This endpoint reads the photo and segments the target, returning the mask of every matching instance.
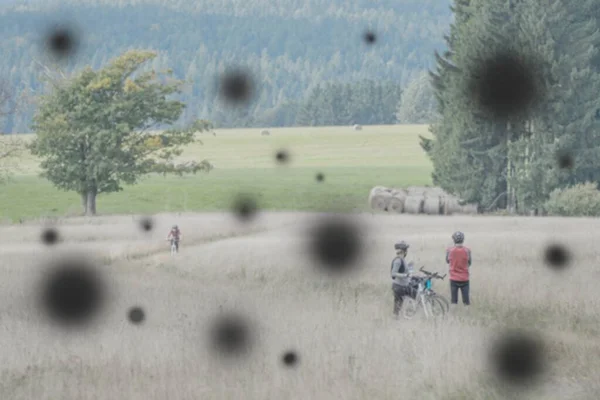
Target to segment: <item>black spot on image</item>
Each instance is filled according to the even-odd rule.
[[[308,252],[325,272],[332,273],[343,273],[348,272],[355,267],[355,262],[359,256],[362,250],[362,242],[358,225],[354,221],[338,216],[323,218],[311,228],[309,234],[309,247]]]
[[[45,38],[45,47],[47,52],[57,60],[64,60],[71,56],[77,51],[79,44],[79,36],[80,32],[74,27],[63,24],[58,24],[49,29],[46,33]]]
[[[252,337],[249,322],[240,315],[234,314],[224,314],[219,316],[213,325],[210,334],[211,344],[211,348],[218,353],[228,356],[236,356],[245,355],[251,350],[252,344]]]
[[[293,367],[297,365],[298,361],[299,361],[297,353],[293,351],[288,351],[283,354],[282,359],[283,364],[289,367]]]
[[[252,195],[246,194],[240,194],[234,199],[233,210],[234,214],[243,222],[247,222],[255,217],[258,211],[258,206],[256,201]]]
[[[469,90],[474,100],[481,110],[490,117],[502,119],[523,114],[528,112],[541,95],[541,89],[536,78],[536,72],[533,64],[523,56],[506,51],[500,51],[493,56],[485,60],[473,70],[469,84]]]
[[[561,270],[568,266],[571,260],[571,253],[564,246],[557,244],[551,244],[545,249],[544,256],[544,260],[547,265],[556,270]]]
[[[252,98],[254,94],[254,83],[249,73],[246,72],[240,69],[232,69],[221,77],[219,88],[220,96],[228,103],[234,105],[242,105],[248,103]]]
[[[276,152],[276,159],[279,164],[285,164],[289,162],[290,158],[289,152],[286,150],[282,149]]]
[[[152,230],[154,225],[153,220],[149,217],[145,217],[140,220],[140,227],[143,231],[148,232]]]
[[[574,160],[572,156],[569,152],[559,152],[557,155],[557,162],[560,169],[572,169],[574,165]]]
[[[41,238],[43,243],[47,245],[52,245],[56,244],[59,240],[59,236],[58,231],[54,228],[45,228],[42,232]]]
[[[515,385],[520,385],[534,383],[545,371],[544,354],[543,352],[544,346],[540,338],[521,332],[513,331],[507,333],[499,340],[494,343],[491,352],[491,363],[498,378],[508,383]]]
[[[129,309],[128,316],[129,321],[135,324],[139,324],[143,322],[145,318],[145,314],[142,308],[137,306]]]
[[[375,43],[377,39],[376,35],[373,31],[369,30],[370,31],[366,31],[363,36],[363,39],[365,43],[371,45]]]
[[[97,270],[86,260],[79,258],[72,257],[63,259],[51,265],[44,280],[43,280],[39,294],[42,308],[47,316],[56,323],[67,326],[81,326],[89,322],[97,315],[104,303],[106,290],[105,284]]]
[[[316,177],[315,177],[318,182],[323,182],[325,178],[324,174],[322,173],[317,173]]]

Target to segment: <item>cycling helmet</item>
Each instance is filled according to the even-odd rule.
[[[172,229],[178,229],[178,225],[174,225],[173,224]]]
[[[405,241],[402,241],[395,243],[394,248],[397,250],[402,250],[406,251],[410,247]]]
[[[454,242],[454,243],[459,244],[463,243],[465,237],[463,232],[458,231],[454,233],[453,232],[452,238]]]

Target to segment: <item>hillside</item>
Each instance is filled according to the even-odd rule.
[[[181,99],[189,106],[183,119],[188,120],[197,117],[207,118],[223,126],[277,126],[293,124],[298,107],[315,85],[327,81],[356,81],[368,79],[390,81],[405,85],[423,70],[432,67],[434,50],[444,49],[443,37],[452,21],[449,0],[366,1],[287,0],[275,2],[263,0],[249,1],[232,0],[216,1],[70,1],[58,3],[54,1],[35,1],[2,2],[0,48],[4,57],[0,62],[0,78],[7,79],[16,90],[34,95],[41,92],[41,69],[34,59],[46,64],[39,40],[53,22],[69,22],[82,31],[80,49],[67,68],[72,71],[89,64],[97,69],[128,48],[156,49],[160,55],[152,66],[157,69],[172,68],[177,78],[188,81]],[[214,82],[224,67],[238,65],[244,67],[254,74],[262,92],[244,115],[234,115],[215,101]],[[4,132],[27,132],[34,106],[30,105],[23,114],[6,120]],[[368,27],[379,33],[377,43],[369,49],[362,41],[362,35]]]

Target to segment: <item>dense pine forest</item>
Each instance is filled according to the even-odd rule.
[[[6,79],[17,93],[28,96],[28,106],[5,120],[3,132],[28,132],[35,109],[35,96],[44,92],[43,74],[54,68],[43,52],[42,37],[54,23],[67,23],[79,33],[78,51],[63,69],[68,74],[89,64],[96,70],[129,49],[156,50],[160,54],[148,68],[159,70],[172,69],[176,78],[186,81],[180,99],[188,105],[180,123],[200,118],[207,119],[221,127],[315,125],[395,123],[402,90],[434,65],[434,51],[445,49],[444,35],[448,30],[452,16],[448,0],[387,0],[374,2],[370,0],[271,0],[127,1],[65,1],[1,1],[2,9],[0,16],[1,44],[0,78]],[[257,86],[256,96],[248,109],[232,111],[217,100],[215,82],[227,67],[241,67],[250,73]],[[327,94],[327,90],[342,90],[353,96],[341,96],[346,112],[338,117],[315,111],[332,102],[338,93]],[[364,42],[363,35],[367,29],[376,33],[376,41],[371,45]],[[389,93],[381,93],[383,82],[390,82]],[[375,113],[358,110],[362,103]],[[325,97],[318,94],[325,89]]]

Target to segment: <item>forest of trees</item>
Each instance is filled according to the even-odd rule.
[[[158,51],[158,56],[146,69],[173,69],[175,78],[186,80],[187,84],[178,99],[188,105],[179,122],[184,124],[199,118],[210,120],[218,127],[273,126],[346,122],[351,119],[358,123],[393,123],[388,108],[397,108],[400,98],[386,97],[385,111],[371,103],[370,109],[378,112],[367,117],[351,108],[382,99],[377,97],[359,99],[355,96],[340,109],[346,116],[334,119],[321,115],[312,120],[306,104],[307,99],[330,82],[336,89],[349,84],[357,88],[369,81],[394,83],[394,87],[405,87],[434,65],[434,52],[446,49],[443,39],[452,19],[449,0],[384,0],[375,2],[368,0],[220,0],[139,0],[66,0],[14,0],[0,3],[0,50],[3,56],[0,62],[0,77],[8,80],[15,91],[32,98],[46,91],[40,79],[50,65],[42,50],[41,39],[53,23],[70,23],[80,33],[78,51],[64,68],[67,75],[88,65],[95,69],[103,67],[113,58],[130,49]],[[257,90],[255,99],[244,112],[234,112],[217,100],[215,82],[224,70],[231,66],[246,68],[256,80]],[[35,105],[33,100],[23,112],[7,118],[3,128],[4,132],[29,132]],[[377,41],[369,47],[361,37],[368,28],[377,34]],[[336,102],[331,98],[323,101]]]
[[[437,66],[432,74],[440,117],[432,126],[433,140],[422,138],[422,145],[434,163],[434,183],[470,201],[490,206],[496,199],[498,206],[511,212],[528,213],[541,210],[553,190],[588,181],[598,183],[600,178],[600,3],[596,0],[570,2],[559,0],[454,0],[455,20],[447,37],[448,52],[437,55]],[[474,110],[464,89],[472,76],[474,67],[500,50],[507,50],[541,61],[536,72],[537,78],[543,85],[546,94],[530,112],[517,117],[499,120],[484,118]],[[572,156],[573,168],[562,168],[557,159]]]

